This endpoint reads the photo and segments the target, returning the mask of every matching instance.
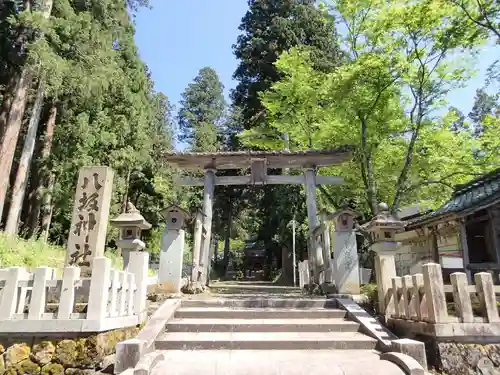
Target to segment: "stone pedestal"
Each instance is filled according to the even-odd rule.
[[[427,362],[425,348],[425,344],[422,342],[410,339],[398,339],[392,341],[392,351],[404,354],[409,356],[413,358],[427,371]]]
[[[179,293],[182,286],[182,277],[183,257],[185,237],[185,231],[182,229],[165,229],[163,233],[161,248],[159,269],[158,276],[158,283],[163,284],[163,288],[168,292],[175,293]]]
[[[385,253],[377,253],[374,260],[376,281],[379,298],[379,312],[383,315],[390,315],[394,313],[394,300],[392,294],[390,296],[389,292],[392,288],[392,278],[397,277],[396,271],[394,255]],[[373,251],[375,249],[384,246],[384,243],[378,243],[371,246]]]
[[[401,244],[395,240],[395,234],[400,231],[403,231],[405,224],[391,214],[388,206],[385,202],[378,205],[378,211],[377,215],[373,217],[371,221],[364,226],[365,230],[370,233],[372,241],[371,248],[376,254],[375,259],[375,274],[377,282],[379,313],[384,316],[390,316],[395,313],[394,299],[392,293],[392,279],[397,276],[396,271],[394,255]]]
[[[333,243],[334,245],[334,279],[338,294],[360,294],[359,268],[359,261],[357,251],[356,236],[354,231],[335,231]]]

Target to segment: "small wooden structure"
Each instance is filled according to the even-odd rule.
[[[410,217],[400,217],[406,222],[405,231],[396,235],[398,240],[402,242],[404,246],[402,253],[405,256],[410,254],[425,259],[429,259],[436,263],[441,264],[445,282],[450,282],[450,274],[454,272],[466,272],[469,283],[474,279],[474,274],[480,272],[491,272],[494,282],[499,284],[500,264],[500,168],[475,179],[466,184],[456,186],[453,196],[437,210]],[[406,263],[407,267],[401,267],[400,275],[410,272],[410,265],[419,259],[410,258]]]
[[[312,253],[314,282],[319,282],[323,266],[323,259],[322,248],[316,244],[313,234],[315,229],[319,224],[317,212],[316,191],[316,185],[327,184],[343,184],[343,178],[334,176],[318,176],[316,172],[318,167],[337,165],[350,159],[352,155],[352,149],[348,145],[334,150],[290,151],[238,151],[232,152],[198,153],[187,152],[183,153],[171,152],[163,154],[164,159],[169,163],[180,168],[189,169],[204,169],[204,178],[183,177],[179,183],[184,186],[204,186],[202,231],[195,231],[195,244],[200,244],[201,249],[194,249],[193,254],[201,254],[199,264],[203,265],[201,282],[207,282],[208,258],[211,234],[213,197],[215,185],[249,185],[286,184],[305,184],[310,235],[310,249]],[[302,175],[276,175],[268,174],[268,170],[285,169],[292,169],[297,168],[302,169]],[[249,170],[248,175],[218,176],[214,173],[218,170],[232,170]],[[197,236],[204,237],[198,240]]]

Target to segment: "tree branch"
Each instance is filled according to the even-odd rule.
[[[438,180],[431,180],[423,181],[419,183],[413,185],[405,189],[402,193],[402,195],[405,195],[410,192],[410,191],[420,187],[425,186],[436,184],[438,184],[446,186],[454,190],[455,186],[448,183],[444,181],[454,176],[460,175],[475,176],[481,176],[484,174],[482,173],[469,172],[457,171],[459,172],[454,172],[447,175]]]
[[[473,17],[471,13],[467,10],[465,4],[464,6],[463,2],[452,1],[452,3],[456,5],[460,8],[462,9],[468,19],[477,25],[491,31],[492,32],[500,39],[500,31],[499,31],[493,26],[491,22],[487,16],[483,14],[487,23],[483,23],[479,20]],[[481,6],[478,0],[478,6],[482,7]]]

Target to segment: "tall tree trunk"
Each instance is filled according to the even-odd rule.
[[[50,228],[53,211],[52,196],[53,190],[55,183],[55,173],[50,173],[49,181],[47,189],[43,197],[42,215],[41,224],[41,237],[45,243],[47,242]]]
[[[43,193],[44,187],[49,190],[51,171],[48,170],[48,162],[51,152],[57,116],[57,108],[56,104],[52,102],[51,106],[48,112],[44,141],[41,153],[41,157],[33,171],[35,174],[33,180],[34,181],[32,201],[30,213],[28,236],[33,237],[38,231],[38,224],[42,205]]]
[[[2,139],[5,131],[11,106],[12,105],[13,95],[16,86],[14,82],[10,82],[4,94],[3,99],[2,105],[0,111],[0,139]],[[14,81],[14,79],[11,80]]]
[[[41,78],[38,87],[37,93],[27,131],[24,145],[18,167],[14,185],[12,192],[12,197],[9,211],[5,228],[5,232],[12,235],[17,233],[21,210],[29,174],[29,169],[36,141],[36,137],[43,105],[43,100],[45,89],[45,83],[43,78]]]
[[[28,91],[31,81],[31,75],[28,71],[28,67],[24,67],[20,75],[17,83],[4,132],[2,135],[0,149],[0,217],[2,217],[3,211],[5,204],[9,181],[13,160],[20,131],[28,95]],[[41,7],[42,17],[48,19],[52,11],[53,0],[42,0]],[[29,10],[31,4],[29,0],[25,0],[25,9]]]
[[[7,128],[10,112],[17,88],[19,84],[20,76],[18,72],[11,69],[10,76],[7,86],[7,90],[3,97],[3,102],[0,111],[0,139],[2,139]],[[23,26],[19,26],[17,29],[14,45],[18,46],[18,55],[23,56],[20,50],[22,45],[23,47],[27,29]],[[31,11],[31,0],[23,0],[23,6],[25,11]],[[17,61],[13,61],[13,65],[22,66],[23,62],[22,57]]]
[[[25,108],[30,79],[28,72],[24,70],[21,75],[17,84],[6,127],[1,139],[0,150],[0,217],[2,217],[3,211],[6,201],[8,187],[13,160],[20,131]]]

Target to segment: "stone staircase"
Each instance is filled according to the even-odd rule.
[[[180,308],[175,312],[174,319],[168,322],[165,333],[156,340],[155,346],[156,350],[316,350],[329,349],[354,351],[375,349],[377,341],[359,331],[359,324],[348,320],[345,311],[336,308],[335,301],[320,299],[277,299],[271,298],[239,299],[214,298],[216,299],[196,299],[183,301]]]
[[[425,375],[424,370],[413,358],[396,353],[379,353],[378,344],[386,345],[380,335],[371,331],[375,328],[356,315],[364,330],[369,331],[380,340],[364,335],[359,324],[349,319],[346,310],[360,313],[343,300],[312,298],[303,294],[299,288],[280,286],[263,282],[233,282],[214,283],[207,295],[184,296],[183,300],[168,300],[158,309],[135,339],[125,341],[117,346],[118,370],[119,375],[291,375],[402,375]]]
[[[245,298],[225,297],[208,298],[198,297],[183,300],[171,319],[167,322],[165,331],[157,337],[154,345],[155,351],[147,355],[135,369],[131,369],[130,375],[237,375],[360,375],[364,374],[377,375],[424,375],[424,372],[405,371],[398,365],[382,358],[376,348],[378,341],[362,333],[358,324],[348,319],[345,311],[338,308],[335,300],[301,298],[297,296],[255,296]]]

